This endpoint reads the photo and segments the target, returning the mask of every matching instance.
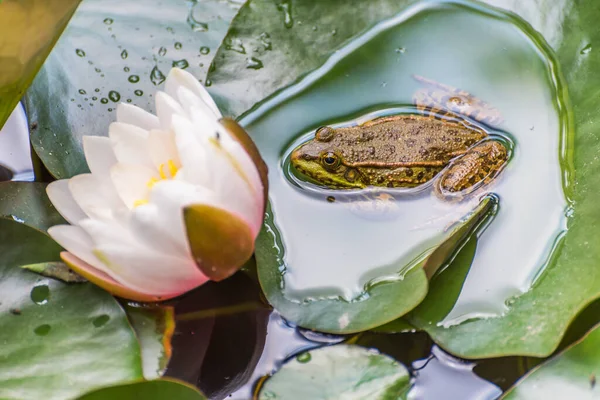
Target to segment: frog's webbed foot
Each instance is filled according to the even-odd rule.
[[[453,161],[442,173],[436,183],[435,188],[436,194],[444,199],[460,199],[485,185],[489,184],[502,170],[506,164],[508,159],[508,151],[504,144],[500,141],[491,139],[478,143],[463,155]]]

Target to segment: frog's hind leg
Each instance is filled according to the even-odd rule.
[[[436,184],[436,194],[444,199],[453,198],[461,198],[489,183],[500,173],[506,164],[508,159],[508,153],[507,149],[503,143],[494,139],[481,142],[470,149],[463,155],[456,159],[443,171]]]

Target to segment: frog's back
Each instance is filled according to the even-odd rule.
[[[348,165],[355,166],[368,165],[375,166],[394,165],[437,164],[444,165],[451,159],[464,153],[469,147],[483,139],[487,135],[484,131],[474,128],[468,128],[458,122],[436,119],[414,115],[399,115],[395,116],[379,118],[359,126],[343,128],[338,128],[338,133],[333,140],[332,146],[342,151],[344,162]]]

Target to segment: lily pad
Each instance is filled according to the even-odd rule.
[[[19,101],[58,39],[73,13],[81,0],[20,1],[7,0],[0,3],[0,67],[0,128],[2,127]]]
[[[143,306],[135,307],[128,304],[125,308],[128,318],[136,334],[137,338],[140,343],[143,366],[143,371],[145,379],[150,380],[163,376],[172,353],[171,340],[175,329],[174,308],[167,306],[159,306],[147,307]]]
[[[585,400],[596,399],[600,397],[600,386],[596,385],[596,377],[600,370],[600,326],[597,326],[579,341],[528,373],[511,389],[501,398],[505,400],[531,400],[557,398]]]
[[[573,318],[589,303],[600,296],[600,275],[596,274],[599,251],[593,244],[600,241],[600,230],[597,223],[597,205],[594,194],[600,190],[600,179],[595,172],[600,167],[596,158],[598,137],[593,122],[598,106],[593,90],[600,82],[593,72],[600,68],[600,57],[591,44],[600,39],[595,23],[597,8],[592,0],[583,1],[572,7],[548,2],[529,4],[507,0],[489,0],[489,4],[514,12],[522,18],[512,20],[539,43],[544,43],[539,32],[552,47],[556,56],[551,65],[555,74],[563,72],[570,91],[571,103],[567,97],[563,83],[559,84],[557,95],[567,107],[562,122],[575,131],[575,139],[566,139],[563,145],[567,150],[564,160],[568,195],[575,207],[568,214],[568,231],[557,243],[550,264],[527,293],[510,299],[505,312],[500,317],[471,320],[449,328],[442,327],[443,311],[449,309],[448,299],[460,288],[469,269],[468,264],[456,269],[456,262],[433,279],[430,298],[410,316],[409,323],[428,332],[440,346],[453,353],[468,358],[514,355],[548,356],[556,348]],[[321,42],[317,50],[306,44],[323,40],[324,29],[334,26],[334,21],[340,21],[336,2],[323,2],[306,6],[292,2],[291,20],[304,22],[283,30],[285,10],[277,7],[280,1],[255,0],[247,3],[235,19],[215,62],[215,69],[207,77],[213,82],[212,91],[217,94],[220,106],[239,115],[259,107],[256,102],[308,74],[336,52],[344,42],[360,34],[370,25],[405,9],[411,2],[379,1],[375,2],[355,1],[350,8],[366,7],[359,15],[374,15],[373,20],[360,26],[349,24],[351,28],[333,41]],[[260,58],[264,67],[258,70],[230,70],[226,65],[242,65],[243,56],[227,48],[227,43],[254,43],[263,31],[268,33],[273,47]],[[410,51],[399,46],[399,57]],[[551,48],[543,44],[544,52],[552,54]],[[556,18],[546,18],[551,9]],[[386,15],[377,14],[385,6]],[[253,85],[258,80],[269,85]]]
[[[118,386],[108,387],[91,392],[80,397],[76,400],[103,400],[107,399],[118,400],[143,399],[148,400],[162,400],[166,399],[189,400],[204,400],[208,399],[193,387],[175,380],[163,379],[160,380],[130,383]]]
[[[21,399],[63,399],[72,398],[97,387],[142,378],[142,372],[139,344],[123,310],[112,296],[91,284],[68,285],[19,268],[19,265],[29,264],[58,259],[60,247],[47,236],[21,223],[0,218],[0,325],[5,328],[0,330],[0,398]]]
[[[263,384],[257,399],[263,400],[272,399],[312,399],[316,400],[335,399],[371,399],[375,400],[394,399],[407,399],[406,395],[410,387],[410,375],[405,367],[390,357],[359,346],[343,345],[335,345],[302,353],[291,359],[278,371]]]
[[[66,178],[88,171],[80,142],[83,135],[108,136],[108,125],[117,118],[114,111],[119,101],[134,104],[154,112],[154,92],[161,88],[168,71],[174,66],[185,68],[200,79],[204,76],[239,4],[215,0],[166,2],[158,0],[140,2],[133,0],[84,0],[27,93],[25,103],[32,132],[31,141],[36,152],[51,174],[58,178]]]

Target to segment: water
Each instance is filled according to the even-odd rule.
[[[360,298],[370,280],[394,276],[404,266],[415,262],[416,257],[430,251],[443,239],[446,228],[463,217],[479,203],[476,196],[458,204],[441,201],[432,195],[428,188],[409,195],[399,191],[391,193],[397,198],[387,209],[363,210],[327,201],[327,196],[338,196],[340,191],[328,191],[292,179],[285,172],[285,159],[293,147],[312,136],[318,126],[350,124],[407,110],[416,91],[425,87],[413,74],[467,91],[500,111],[504,122],[490,128],[514,143],[512,158],[500,177],[487,189],[500,198],[500,211],[479,240],[475,258],[456,303],[442,323],[450,326],[471,318],[497,316],[506,310],[505,300],[526,292],[547,263],[566,226],[565,212],[569,205],[565,190],[568,184],[561,153],[568,129],[558,93],[561,82],[543,45],[520,22],[487,8],[476,8],[465,3],[430,3],[416,6],[380,24],[339,51],[321,68],[262,104],[241,120],[253,137],[270,169],[270,200],[275,220],[270,227],[284,243],[283,263],[285,296],[294,301],[341,296],[348,300]],[[406,52],[397,52],[399,43]]]
[[[50,296],[50,290],[47,284],[44,284],[33,287],[30,294],[31,299],[35,304],[42,305],[47,304],[49,300]]]
[[[150,77],[152,83],[156,86],[160,85],[162,83],[166,80],[166,76],[164,74],[158,67],[159,66],[156,66],[152,69]]]

